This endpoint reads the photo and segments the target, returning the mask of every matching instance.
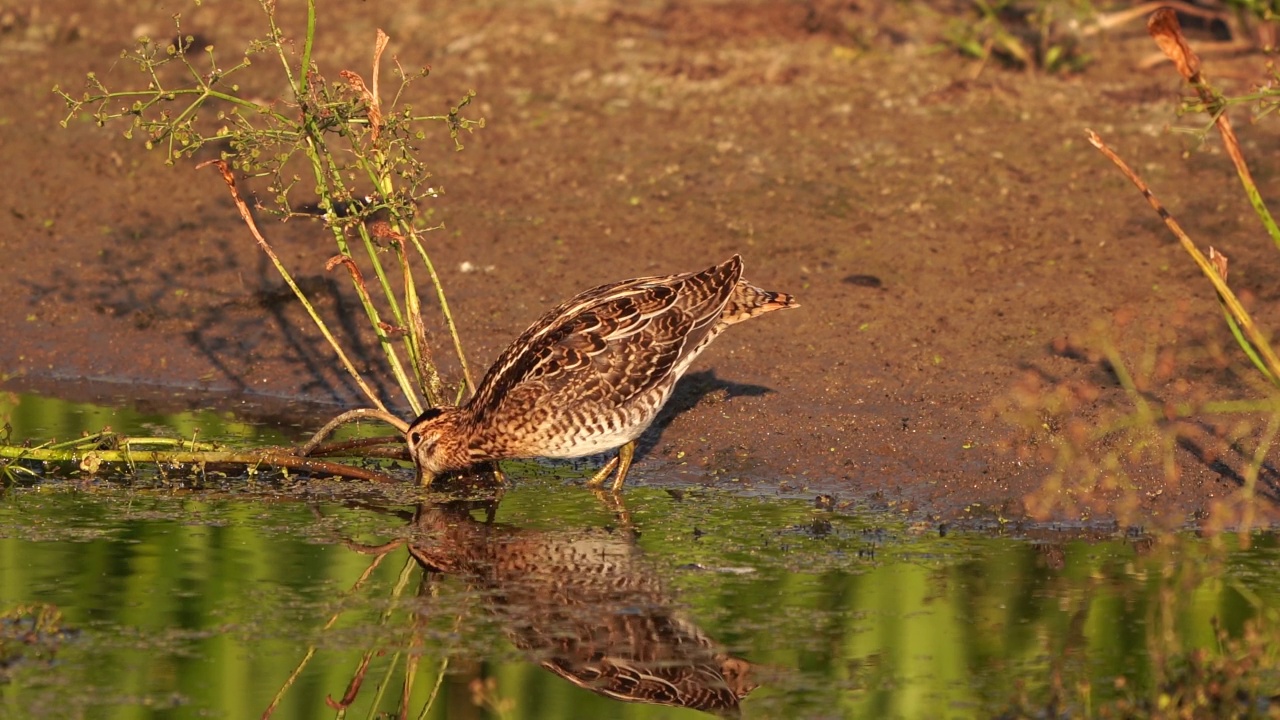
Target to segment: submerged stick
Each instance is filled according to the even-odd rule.
[[[141,462],[188,465],[229,464],[252,466],[261,465],[377,482],[395,482],[394,478],[381,472],[297,455],[276,449],[240,451],[102,450],[81,450],[66,448],[37,448],[3,445],[0,449],[0,458],[40,462],[75,463],[91,472],[104,463],[135,464]]]
[[[474,393],[476,386],[474,382],[463,350],[460,336],[445,295],[442,283],[432,263],[416,233],[412,233],[410,237],[426,268],[436,290],[439,303],[449,331],[454,343],[455,351],[460,362],[467,393]]]

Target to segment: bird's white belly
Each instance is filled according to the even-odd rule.
[[[542,453],[545,457],[562,458],[570,458],[588,456],[610,451],[636,439],[647,429],[649,422],[643,424],[616,428],[607,428],[600,432],[590,432],[584,428],[568,436],[563,437],[562,442],[556,443],[554,447],[549,447]]]
[[[651,424],[670,394],[670,386],[660,390],[656,397],[650,397],[624,408],[616,408],[605,417],[582,417],[571,410],[558,419],[559,431],[548,433],[543,437],[538,455],[555,458],[572,458],[598,454],[613,450],[638,438]]]

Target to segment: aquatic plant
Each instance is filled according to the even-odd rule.
[[[363,438],[327,444],[312,443],[301,453],[288,448],[263,448],[240,450],[213,443],[162,437],[120,436],[108,430],[60,442],[51,441],[38,445],[0,444],[0,477],[7,486],[24,478],[37,476],[32,467],[68,466],[90,475],[97,473],[103,465],[125,466],[136,476],[141,464],[153,466],[160,475],[181,468],[202,476],[210,466],[236,465],[248,467],[251,474],[260,466],[379,482],[392,481],[391,477],[382,472],[318,459],[327,456],[375,456],[407,459],[407,453],[386,453],[383,446],[399,439],[394,437]]]
[[[23,662],[51,663],[62,641],[71,631],[64,626],[62,614],[56,606],[47,604],[23,604],[0,611],[0,684],[9,683],[11,668]]]
[[[395,60],[394,74],[400,82],[387,100],[381,84],[382,58],[391,38],[379,31],[372,45],[372,67],[368,82],[357,72],[342,69],[337,80],[327,79],[313,60],[317,13],[316,1],[307,2],[306,27],[300,38],[292,38],[279,24],[274,0],[259,1],[267,30],[227,63],[213,45],[185,31],[180,14],[174,16],[174,40],[158,41],[145,37],[121,57],[136,66],[142,84],[124,89],[108,88],[95,73],[88,74],[84,92],[76,94],[54,87],[69,107],[63,126],[85,113],[100,125],[123,122],[125,138],[141,137],[148,148],[162,149],[168,164],[188,163],[216,148],[217,158],[194,166],[218,165],[255,241],[304,306],[348,373],[373,406],[386,412],[386,405],[354,366],[287,267],[259,230],[235,185],[239,178],[265,178],[273,201],[268,208],[283,219],[304,218],[322,221],[338,251],[325,265],[327,270],[346,269],[397,386],[414,413],[444,401],[447,390],[433,361],[414,279],[417,262],[429,277],[464,376],[455,394],[460,397],[471,385],[468,367],[439,277],[422,242],[422,233],[429,230],[419,206],[438,195],[427,166],[417,157],[418,144],[427,138],[423,123],[438,123],[461,150],[460,134],[483,126],[483,121],[461,115],[474,96],[471,92],[443,113],[423,116],[400,102],[409,83],[428,75],[429,68],[407,69]],[[239,82],[263,60],[276,69],[287,88],[286,97],[260,99]],[[356,258],[371,268],[376,280],[371,290]],[[400,272],[401,287],[394,287],[391,269]],[[315,195],[302,197],[301,188],[313,188]],[[388,250],[394,263],[383,261]]]
[[[184,29],[181,15],[173,15],[174,33],[171,42],[140,37],[136,47],[121,56],[139,71],[139,85],[111,89],[94,73],[88,73],[82,93],[53,88],[69,108],[62,125],[86,115],[101,126],[123,123],[125,138],[141,138],[148,149],[162,150],[167,164],[219,169],[248,232],[295,295],[373,409],[344,413],[302,449],[301,456],[313,451],[337,424],[362,417],[384,421],[403,432],[404,425],[361,374],[260,228],[238,186],[243,179],[265,178],[272,202],[265,208],[284,220],[303,218],[320,222],[329,232],[337,252],[324,263],[325,271],[346,270],[396,385],[415,416],[431,406],[458,402],[474,385],[442,285],[421,237],[432,228],[420,207],[439,194],[416,151],[428,135],[422,126],[431,122],[444,129],[460,151],[462,134],[483,126],[484,120],[463,117],[473,91],[440,114],[424,115],[401,103],[409,83],[427,76],[430,68],[408,69],[393,61],[397,86],[388,94],[381,85],[382,59],[391,38],[379,30],[373,43],[370,80],[351,70],[342,70],[335,81],[327,78],[313,60],[318,4],[307,1],[305,30],[296,39],[279,24],[275,0],[259,0],[266,31],[227,61],[215,46]],[[230,462],[300,468],[355,477],[382,475],[352,468],[339,472],[337,466],[274,449],[237,454],[224,448],[159,446],[149,440],[105,434],[54,445],[0,448],[4,481],[12,483],[28,462],[73,462],[91,473],[99,462],[131,464],[144,457],[158,462],[203,464]],[[455,388],[448,387],[436,365],[414,276],[423,270],[430,279],[440,316],[463,374]],[[253,67],[275,68],[286,96],[263,98],[247,89]],[[329,445],[319,450],[368,455],[370,443]],[[314,197],[301,192],[314,186]],[[377,281],[365,282],[369,270]]]

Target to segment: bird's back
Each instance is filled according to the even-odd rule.
[[[496,361],[468,406],[478,427],[488,428],[485,452],[499,456],[537,455],[555,457],[572,457],[596,453],[624,444],[640,434],[665,402],[674,383],[712,339],[729,325],[773,309],[794,305],[789,295],[767,292],[741,281],[742,263],[737,255],[723,263],[698,272],[621,281],[588,290],[552,309],[525,331]]]

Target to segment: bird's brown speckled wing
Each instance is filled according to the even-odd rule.
[[[587,290],[545,314],[502,354],[481,383],[471,405],[479,421],[503,427],[515,421],[529,429],[568,406],[575,415],[589,414],[593,407],[624,408],[630,400],[644,395],[658,384],[671,381],[672,369],[715,328],[742,274],[741,260],[736,256],[724,263],[695,273],[628,280]]]

